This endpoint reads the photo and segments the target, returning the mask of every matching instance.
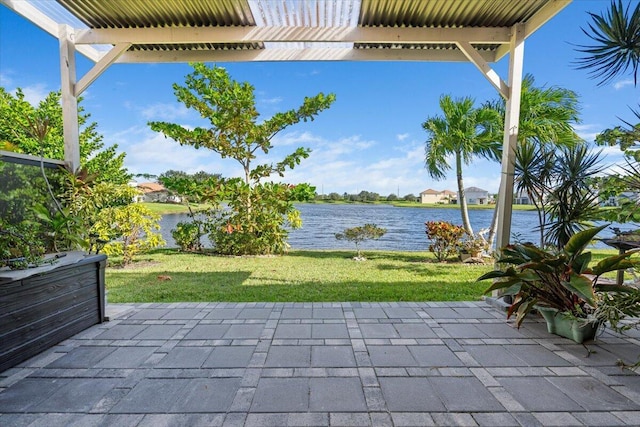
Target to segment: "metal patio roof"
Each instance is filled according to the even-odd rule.
[[[501,179],[498,202],[499,222],[497,242],[499,248],[509,243],[513,191],[515,146],[517,142],[525,40],[573,0],[55,0],[0,0],[6,6],[57,38],[60,45],[61,85],[66,164],[73,171],[80,165],[77,98],[112,64],[138,62],[177,62],[292,61],[315,60],[342,61],[468,61],[474,64],[506,101]],[[76,78],[76,53],[81,53],[96,63],[80,80]],[[509,53],[508,81],[504,81],[489,65]]]
[[[109,0],[0,0],[58,38],[57,24],[67,24],[75,29],[74,42],[78,50],[97,63],[113,45],[127,44],[114,62],[261,61],[304,60],[469,61],[469,46],[486,62],[495,62],[508,53],[512,27],[516,24],[525,24],[525,39],[570,2],[566,0]]]

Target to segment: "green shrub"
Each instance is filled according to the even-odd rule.
[[[179,222],[171,232],[173,238],[182,251],[193,252],[201,250],[203,246],[201,242],[201,237],[205,234],[203,231],[203,225],[202,221],[195,220],[191,222]]]
[[[445,221],[425,221],[427,236],[431,242],[428,249],[434,254],[439,262],[443,262],[448,258],[456,254],[458,249],[461,244],[461,239],[466,233],[463,227],[457,226]]]

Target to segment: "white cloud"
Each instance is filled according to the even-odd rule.
[[[399,140],[397,141],[401,141],[401,142],[408,138],[411,135],[408,133],[403,133],[401,134],[397,134],[396,137]]]
[[[125,162],[126,166],[133,174],[148,173],[157,175],[170,169],[181,170],[191,174],[202,170],[212,173],[222,173],[227,176],[239,176],[239,170],[232,162],[222,161],[218,155],[206,149],[197,150],[189,146],[183,146],[159,133],[154,132],[144,126],[130,128],[112,135],[105,135],[106,142],[119,144],[119,149],[126,153]]]
[[[316,144],[321,142],[323,140],[319,137],[314,135],[309,132],[292,132],[280,135],[276,135],[272,141],[273,146],[288,146],[295,145],[308,146],[312,144]]]
[[[265,104],[273,105],[281,103],[283,100],[283,98],[279,97],[275,97],[271,98],[264,98],[259,100],[260,103]]]
[[[35,106],[36,106],[43,100],[44,100],[49,93],[49,90],[47,90],[46,85],[42,83],[39,83],[22,88],[26,101]]]
[[[574,130],[578,135],[578,136],[584,140],[590,142],[594,142],[595,138],[601,131],[600,125],[596,124],[576,124],[572,126]]]
[[[170,103],[157,103],[140,108],[140,112],[145,119],[164,120],[174,120],[178,118],[185,118],[190,114],[190,110],[182,104]]]
[[[0,86],[5,87],[3,88],[8,88],[12,86],[14,82],[12,78],[8,75],[11,73],[0,73]]]
[[[616,91],[622,89],[627,86],[632,86],[634,83],[632,79],[626,79],[618,81],[612,85]]]

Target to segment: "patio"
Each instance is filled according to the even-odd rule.
[[[193,303],[109,305],[112,321],[93,327],[17,367],[0,373],[0,425],[9,426],[243,426],[368,426],[488,425],[492,426],[577,425],[640,425],[640,377],[616,366],[616,360],[635,361],[640,353],[640,334],[622,337],[606,332],[587,348],[594,351],[588,358],[585,347],[548,334],[543,323],[534,319],[518,330],[505,322],[504,314],[483,302],[459,303]]]

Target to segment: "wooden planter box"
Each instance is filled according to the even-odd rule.
[[[105,288],[104,273],[107,257],[103,255],[95,255],[85,256],[79,253],[71,253],[57,264],[19,271],[0,272],[0,372],[18,364],[93,325],[105,321]]]

